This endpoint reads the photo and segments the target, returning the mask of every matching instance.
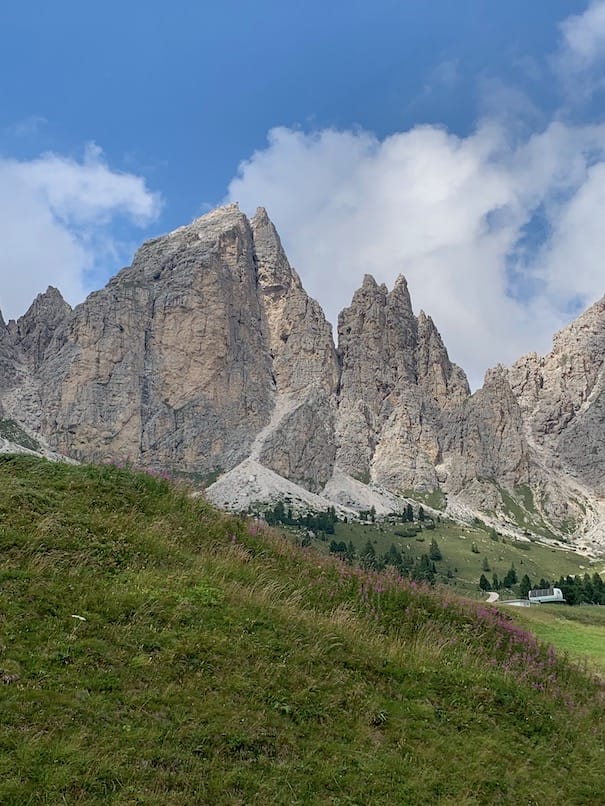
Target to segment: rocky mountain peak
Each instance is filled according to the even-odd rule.
[[[397,304],[399,308],[407,313],[413,313],[412,308],[412,304],[407,281],[405,277],[401,274],[399,274],[394,282],[393,287],[389,295],[389,297],[393,304]]]
[[[258,280],[265,294],[274,296],[286,293],[293,282],[300,287],[300,281],[291,268],[282,246],[279,236],[265,209],[259,207],[250,223],[252,230],[257,261]]]
[[[378,484],[390,494],[440,489],[464,506],[500,514],[514,496],[518,506],[535,508],[527,518],[546,518],[540,523],[598,523],[599,496],[605,499],[605,297],[555,337],[552,350],[546,357],[529,354],[509,368],[498,366],[486,373],[484,387],[471,397],[465,373],[451,361],[435,322],[422,310],[416,318],[405,277],[399,275],[391,290],[368,274],[338,318],[338,353],[321,306],[306,293],[264,208],[259,208],[251,221],[234,205],[227,205],[140,247],[131,265],[72,311],[56,289],[50,287],[17,322],[0,320],[0,411],[72,458],[95,461],[128,459],[139,465],[204,475],[217,472],[233,473],[238,485],[252,474],[276,474],[289,484],[342,501],[354,495],[367,502]]]
[[[603,449],[603,430],[605,426],[605,296],[592,306],[572,323],[554,336],[552,352],[542,357],[532,353],[518,360],[508,371],[509,382],[522,410],[530,439],[545,461],[565,467],[582,484],[605,495],[605,453]]]
[[[263,208],[259,208],[251,222],[258,279],[258,290],[265,323],[274,380],[277,395],[269,428],[259,436],[255,445],[255,454],[266,467],[315,491],[319,491],[332,475],[335,453],[333,413],[333,398],[339,381],[339,367],[331,329],[319,304],[307,295],[296,273],[290,265],[274,226]]]
[[[25,314],[17,320],[14,330],[14,337],[27,362],[35,369],[39,367],[42,361],[46,350],[50,344],[56,331],[63,325],[72,312],[71,306],[66,302],[57,288],[49,286],[46,292],[39,294]]]
[[[445,406],[468,395],[468,386],[464,374],[450,362],[440,337],[432,321],[424,315],[417,319],[414,315],[407,283],[403,276],[398,277],[391,292],[367,275],[348,308],[339,316],[339,348],[342,366],[338,421],[338,466],[357,478],[373,478],[393,490],[416,488],[433,489],[437,484],[434,466],[441,455],[439,437],[442,412]]]
[[[421,311],[418,318],[418,338],[417,365],[418,383],[426,392],[429,396],[443,407],[460,404],[471,394],[467,378],[463,370],[451,362],[440,334],[431,317]]]

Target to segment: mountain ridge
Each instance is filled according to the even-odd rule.
[[[450,512],[469,511],[490,521],[547,537],[573,539],[580,548],[605,546],[605,450],[601,440],[605,417],[605,297],[555,336],[551,354],[523,356],[509,368],[499,366],[487,372],[483,386],[472,395],[464,371],[452,362],[430,314],[414,314],[406,279],[400,275],[390,291],[368,274],[339,318],[337,344],[319,303],[309,297],[285,253],[278,234],[263,207],[249,220],[236,206],[228,204],[164,236],[143,243],[129,266],[72,310],[56,289],[49,288],[17,322],[0,323],[0,415],[21,423],[29,433],[40,434],[53,450],[84,462],[126,461],[151,469],[225,478],[208,492],[222,506],[235,506],[239,496],[230,496],[229,474],[250,459],[300,488],[301,494],[324,495],[338,505],[362,509],[362,484],[378,502],[438,490],[447,496]]]

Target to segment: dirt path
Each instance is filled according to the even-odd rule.
[[[488,594],[487,601],[489,603],[493,603],[499,600],[499,593],[493,591]]]

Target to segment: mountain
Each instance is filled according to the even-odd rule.
[[[399,508],[405,496],[431,502],[447,502],[447,512],[456,517],[479,517],[501,528],[566,539],[591,549],[605,544],[605,448],[602,437],[605,418],[605,298],[556,336],[549,356],[528,355],[507,368],[500,366],[487,372],[483,388],[471,395],[464,371],[451,362],[436,325],[426,313],[414,314],[406,280],[400,276],[390,291],[368,275],[338,320],[338,345],[319,304],[308,296],[263,208],[250,220],[234,205],[229,204],[169,234],[144,243],[129,266],[72,311],[55,288],[39,296],[18,322],[0,320],[0,415],[46,441],[51,449],[74,459],[97,462],[124,462],[213,482],[207,494],[223,507],[244,508],[265,500],[288,496],[295,507],[336,505],[347,510],[374,508],[380,513]]]

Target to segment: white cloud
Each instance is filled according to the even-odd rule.
[[[580,71],[589,69],[597,63],[605,61],[605,0],[594,0],[582,14],[570,16],[561,23],[560,27],[563,39],[561,55],[568,68]]]
[[[13,137],[22,138],[30,137],[34,135],[43,127],[48,123],[47,119],[41,115],[31,115],[13,123],[5,128],[5,132]]]
[[[434,91],[449,90],[461,81],[461,77],[458,59],[449,59],[438,63],[429,74],[423,89],[423,95],[431,95]]]
[[[71,304],[81,301],[86,291],[85,273],[93,271],[107,254],[115,257],[120,251],[120,245],[113,235],[111,225],[117,217],[125,217],[137,225],[149,223],[159,214],[160,198],[148,190],[143,179],[134,175],[115,171],[107,165],[99,148],[93,144],[88,147],[81,161],[50,153],[30,161],[0,158],[0,278],[0,307],[6,319],[17,317],[25,311],[37,293],[44,291],[49,284],[57,286]]]
[[[580,108],[589,105],[595,98],[600,97],[605,89],[605,0],[593,0],[582,14],[570,16],[560,24],[561,39],[559,47],[552,60],[557,82],[561,91],[564,105],[567,109]]]
[[[308,134],[284,128],[271,130],[267,147],[242,164],[229,189],[229,200],[237,200],[248,214],[262,204],[273,218],[292,262],[300,272],[308,291],[320,301],[333,324],[367,271],[390,286],[399,272],[407,276],[415,308],[433,315],[453,359],[461,363],[476,386],[487,368],[498,361],[509,363],[530,349],[547,350],[553,331],[568,321],[570,298],[588,304],[603,294],[602,200],[605,194],[605,130],[599,126],[576,128],[557,122],[520,142],[500,123],[486,121],[471,135],[462,139],[435,127],[419,127],[379,140],[366,131],[321,131]]]

